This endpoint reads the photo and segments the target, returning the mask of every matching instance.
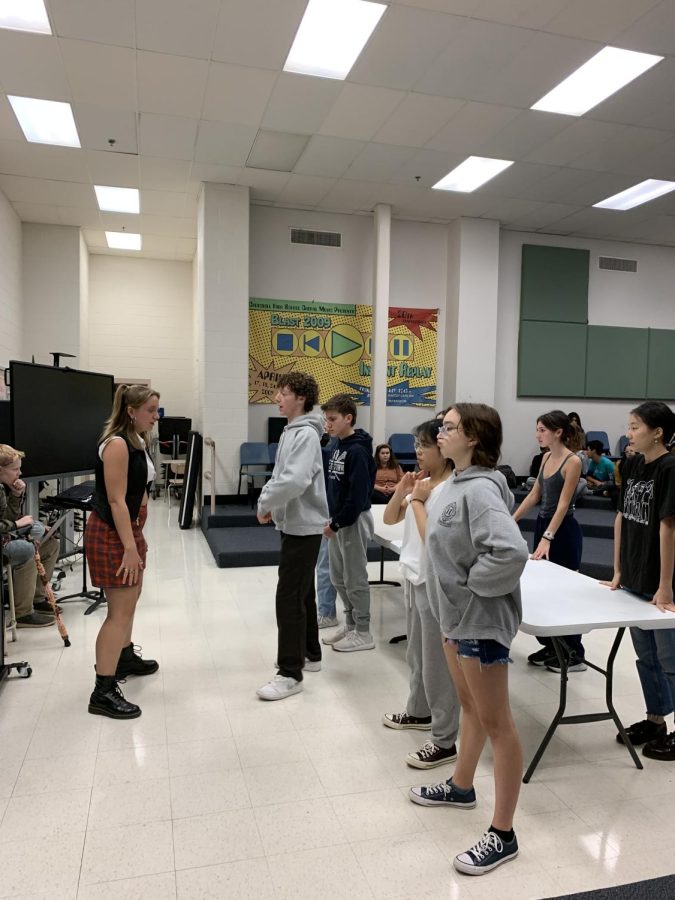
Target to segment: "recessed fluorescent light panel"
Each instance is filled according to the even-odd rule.
[[[662,60],[661,56],[609,47],[605,47],[551,91],[533,105],[531,109],[576,116],[582,115]]]
[[[0,28],[15,30],[35,32],[45,34],[52,34],[50,25],[43,0],[0,0]]]
[[[648,179],[636,185],[595,204],[593,207],[620,210],[628,210],[657,198],[658,197],[675,190],[675,182],[652,179]]]
[[[100,210],[104,211],[137,214],[140,212],[140,206],[139,193],[138,189],[96,185],[95,190],[98,203]]]
[[[469,193],[473,191],[512,165],[513,161],[471,156],[431,187],[434,189]]]
[[[140,234],[123,232],[114,232],[106,231],[105,233],[108,246],[111,249],[135,250],[140,251],[142,248],[142,239]]]
[[[386,9],[386,5],[365,0],[309,0],[307,7],[284,67],[285,71],[341,80],[345,79]]]
[[[27,140],[31,142],[79,148],[80,143],[71,107],[68,102],[50,101],[8,95],[8,99],[12,107],[21,128]]]

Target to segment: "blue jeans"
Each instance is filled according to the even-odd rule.
[[[478,658],[482,666],[490,666],[496,664],[507,664],[512,662],[509,653],[509,648],[494,640],[490,639],[468,639],[456,640],[448,639],[449,643],[454,644],[457,648],[458,657],[470,659]]]
[[[20,566],[34,558],[35,550],[32,543],[21,538],[17,538],[2,546],[2,556],[4,560],[14,567]],[[35,522],[32,527],[30,533],[33,538],[37,541],[41,539],[45,532],[45,527],[39,522]]]
[[[646,705],[646,713],[664,717],[674,711],[675,685],[675,629],[662,629],[648,630],[632,627],[630,631],[634,648],[637,654],[636,664]]]
[[[331,581],[329,561],[329,540],[323,536],[321,543],[316,567],[317,587],[317,607],[318,615],[335,618],[336,614],[336,602],[337,592]]]

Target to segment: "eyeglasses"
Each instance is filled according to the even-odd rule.
[[[293,396],[293,392],[282,389],[278,389],[278,394],[285,397]]]
[[[427,449],[431,449],[434,445],[429,443],[425,443],[415,440],[414,443],[414,447],[415,451],[423,450]]]
[[[442,434],[446,436],[455,431],[459,431],[462,425],[457,425],[443,424],[439,430],[439,434]]]

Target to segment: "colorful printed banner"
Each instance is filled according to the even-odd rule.
[[[363,305],[336,304],[251,298],[249,305],[249,404],[274,403],[279,375],[298,369],[313,375],[318,380],[322,402],[337,393],[348,393],[360,404],[369,405],[372,349],[372,307]],[[387,406],[435,407],[436,399],[436,338],[437,310],[390,307],[389,314],[387,375]]]

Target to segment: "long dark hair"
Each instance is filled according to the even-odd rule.
[[[437,417],[433,419],[426,421],[412,429],[412,433],[415,438],[437,446],[438,435],[443,423]],[[445,466],[455,470],[454,462],[448,458],[443,461],[445,461]]]
[[[389,444],[386,443],[378,444],[375,450],[374,457],[376,464],[378,468],[386,468],[396,470],[399,466],[399,464],[392,449]],[[380,451],[385,448],[390,450],[390,457],[386,466],[382,465],[379,457]]]
[[[573,429],[568,415],[563,410],[553,410],[542,415],[537,418],[537,423],[541,423],[547,429],[554,432],[560,429],[562,431],[561,440],[565,446],[569,446],[570,442],[573,438]]]
[[[662,442],[669,449],[675,440],[675,415],[668,405],[661,401],[655,401],[649,400],[641,404],[630,412],[641,420],[652,430],[659,428],[662,430]]]

